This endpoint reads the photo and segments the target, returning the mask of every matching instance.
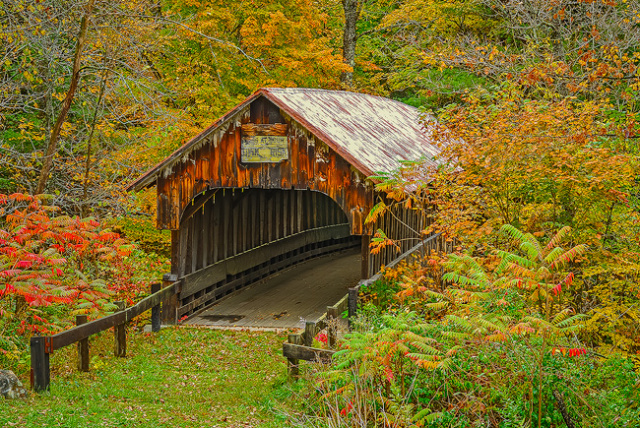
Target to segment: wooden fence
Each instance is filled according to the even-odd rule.
[[[114,337],[115,341],[114,354],[119,357],[126,357],[126,331],[125,327],[128,322],[147,311],[152,309],[152,331],[157,332],[160,328],[160,304],[173,296],[180,285],[178,281],[164,288],[160,289],[160,284],[151,284],[151,290],[152,294],[130,308],[125,308],[124,302],[117,302],[120,310],[113,314],[87,323],[87,315],[81,315],[76,318],[76,327],[51,336],[35,336],[31,338],[31,387],[38,392],[48,390],[50,385],[50,355],[56,350],[74,343],[78,343],[78,368],[82,371],[89,371],[89,351],[88,340],[90,336],[114,327]]]
[[[183,280],[170,283],[160,290],[160,284],[152,284],[151,295],[129,308],[124,308],[124,302],[118,302],[119,311],[111,315],[89,322],[85,314],[76,317],[76,327],[52,336],[35,336],[31,338],[31,386],[36,391],[48,391],[50,384],[50,354],[57,349],[76,343],[78,344],[78,368],[82,371],[89,371],[89,353],[88,340],[90,336],[114,327],[114,355],[121,357],[126,356],[126,332],[125,327],[128,322],[147,311],[152,309],[152,331],[157,332],[160,328],[160,316],[161,304],[164,312],[169,309],[170,315],[164,319],[176,317],[176,301],[184,289]],[[314,321],[306,321],[304,333],[289,335],[288,341],[283,344],[283,355],[288,358],[291,375],[297,375],[299,360],[329,360],[333,354],[337,339],[338,323],[342,313],[347,312],[350,319],[357,314],[358,298],[361,287],[370,285],[381,277],[381,271],[370,278],[359,282],[356,286],[349,289],[347,294],[335,305],[327,307],[327,312]],[[437,234],[428,238],[404,253],[386,267],[393,267],[417,251],[451,251],[452,243],[443,242],[441,235]],[[295,255],[306,258],[312,257],[353,244],[348,239],[340,239],[336,243],[318,248],[308,246]],[[312,348],[313,341],[319,331],[326,329],[328,349]],[[278,256],[276,266],[269,266],[269,272],[291,261]]]
[[[334,348],[337,340],[337,334],[338,320],[343,312],[347,312],[350,326],[351,319],[357,315],[358,301],[361,288],[372,284],[383,276],[381,271],[367,279],[360,281],[356,286],[349,288],[348,293],[336,305],[327,307],[327,312],[314,321],[307,321],[303,334],[289,334],[287,341],[283,345],[283,354],[288,360],[290,376],[299,376],[299,360],[316,361],[329,361],[335,352]],[[452,252],[454,243],[443,241],[441,234],[434,234],[402,254],[386,267],[391,269],[413,254],[419,251],[427,254],[433,251],[439,251]],[[328,349],[316,348],[312,347],[313,341],[319,331],[327,329],[328,342],[327,340]]]

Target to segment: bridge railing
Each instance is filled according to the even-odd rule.
[[[351,324],[351,319],[356,316],[361,288],[371,285],[382,277],[382,271],[365,280],[360,281],[356,286],[349,288],[348,293],[335,305],[327,307],[327,311],[317,319],[312,321],[306,321],[304,333],[300,334],[290,334],[287,341],[283,345],[283,355],[288,359],[289,373],[294,377],[299,375],[299,360],[316,361],[329,361],[335,352],[334,348],[337,340],[338,320],[343,312],[348,312],[349,328]],[[452,252],[454,243],[443,241],[442,236],[439,232],[422,241],[395,259],[385,268],[392,268],[416,252],[421,251],[427,254],[433,251],[439,251]],[[327,332],[327,344],[329,349],[317,348],[312,347],[313,341],[317,334],[325,328]]]
[[[301,261],[336,251],[342,250],[360,245],[360,238],[351,235],[349,225],[345,223],[306,230],[265,244],[216,263],[181,278],[182,283],[174,310],[174,319],[164,321],[174,323],[184,316],[193,316],[216,301],[230,293],[260,280],[278,271],[286,268]]]
[[[50,386],[50,355],[56,350],[78,342],[78,368],[82,371],[89,371],[89,354],[88,337],[114,327],[114,338],[115,342],[114,353],[116,357],[126,357],[126,324],[151,309],[152,332],[160,331],[160,304],[175,294],[181,283],[175,282],[160,290],[160,283],[151,284],[151,295],[145,298],[133,306],[126,308],[124,302],[115,302],[121,309],[113,314],[88,322],[86,315],[77,315],[76,320],[77,326],[54,335],[46,336],[33,336],[30,341],[31,363],[31,386],[36,392],[47,391]]]

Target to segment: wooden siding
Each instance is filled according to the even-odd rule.
[[[327,195],[335,201],[345,213],[353,234],[364,234],[363,221],[373,204],[373,185],[341,156],[290,120],[283,118],[278,108],[262,97],[253,102],[247,112],[234,121],[224,133],[213,133],[202,141],[200,148],[192,151],[157,180],[158,228],[176,230],[180,228],[180,220],[191,204],[210,189],[225,188],[247,189],[251,188],[312,190]],[[289,159],[278,163],[244,164],[240,162],[241,152],[242,124],[272,124],[285,122],[289,146]]]
[[[388,200],[384,200],[390,210],[379,217],[373,226],[373,231],[380,229],[391,239],[395,240],[399,240],[399,248],[389,246],[380,251],[378,254],[369,254],[369,258],[366,275],[362,274],[363,278],[369,278],[376,274],[382,266],[387,266],[398,257],[419,243],[420,233],[431,223],[430,212],[422,210],[407,209],[400,205]]]

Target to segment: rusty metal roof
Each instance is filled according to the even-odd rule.
[[[389,172],[398,168],[400,160],[416,160],[424,156],[430,160],[440,151],[432,143],[430,127],[423,125],[435,119],[431,117],[425,117],[414,107],[386,98],[359,93],[345,91],[299,88],[262,88],[253,94],[208,128],[130,185],[127,190],[137,190],[154,184],[158,175],[181,159],[185,159],[190,151],[199,147],[201,142],[226,123],[237,119],[237,115],[259,96],[264,96],[280,108],[283,112],[334,150],[358,170],[368,176],[373,175],[378,172]]]

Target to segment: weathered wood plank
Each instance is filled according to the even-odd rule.
[[[31,363],[31,374],[32,372],[31,383],[32,389],[37,392],[49,390],[50,382],[50,353],[46,351],[46,341],[51,339],[49,337],[35,336],[30,339]]]
[[[114,327],[114,356],[119,357],[126,357],[126,324],[122,323]],[[119,311],[124,311],[126,307],[124,301],[117,301],[115,303]]]
[[[80,340],[77,344],[77,350],[78,358],[77,362],[78,370],[82,372],[89,372],[89,347],[88,338]],[[87,323],[87,315],[76,315],[76,326],[82,325]]]
[[[283,356],[289,359],[293,359],[311,361],[316,361],[329,362],[335,352],[333,350],[314,348],[306,346],[285,342],[283,345]]]

